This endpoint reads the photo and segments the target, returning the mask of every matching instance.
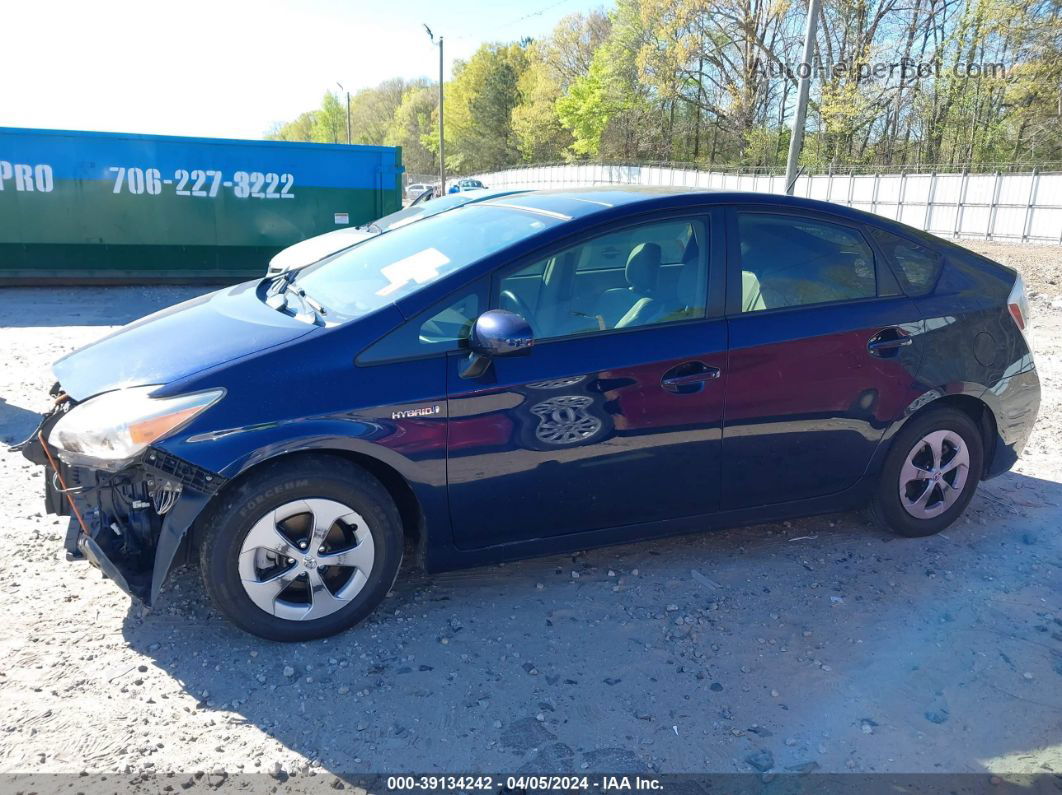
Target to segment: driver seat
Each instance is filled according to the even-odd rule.
[[[642,243],[635,246],[629,254],[625,269],[626,288],[613,288],[605,291],[598,302],[597,314],[604,319],[605,328],[620,328],[648,324],[662,311],[662,302],[658,300],[659,275],[662,262],[662,249],[657,243]]]

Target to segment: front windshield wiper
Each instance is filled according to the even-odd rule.
[[[323,325],[327,309],[306,293],[305,289],[294,284],[299,269],[291,269],[278,275],[270,285],[267,291],[265,304],[279,311],[292,311],[293,316],[297,319],[304,319],[308,317],[314,325]],[[299,305],[299,309],[292,309],[289,303],[289,296],[293,296]]]
[[[271,280],[267,289],[267,298],[275,295],[284,293],[289,287],[294,280],[298,270],[294,268],[289,268],[272,277],[268,276],[266,278]]]

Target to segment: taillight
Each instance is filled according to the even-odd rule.
[[[1019,330],[1024,334],[1027,328],[1030,317],[1028,300],[1022,278],[1017,276],[1014,283],[1007,300],[1008,310]]]

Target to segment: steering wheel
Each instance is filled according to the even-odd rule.
[[[501,291],[499,295],[499,304],[500,308],[520,315],[531,325],[533,333],[536,330],[532,311],[525,301],[512,290],[507,289]]]

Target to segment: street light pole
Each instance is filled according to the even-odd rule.
[[[813,71],[812,62],[814,55],[817,21],[821,0],[809,0],[808,14],[806,24],[802,61],[799,67],[802,71],[799,77],[797,107],[794,117],[786,167],[785,187],[787,196],[793,194],[797,177],[797,165],[802,147],[811,75]]]
[[[443,45],[444,37],[440,36],[437,43],[439,50],[439,77],[438,98],[439,120],[439,163],[440,195],[445,195],[446,191],[445,156],[444,127],[444,52]],[[435,38],[431,29],[425,23],[423,26],[432,42],[435,43]]]
[[[440,172],[440,193],[445,196],[446,190],[445,157],[444,126],[444,70],[443,47],[443,37],[439,36],[439,92],[438,96],[439,114],[439,144],[440,160],[439,164]]]
[[[337,86],[339,86],[341,90],[345,92],[346,98],[346,143],[350,146],[352,139],[350,101],[350,92],[345,89],[342,84],[337,81]]]

